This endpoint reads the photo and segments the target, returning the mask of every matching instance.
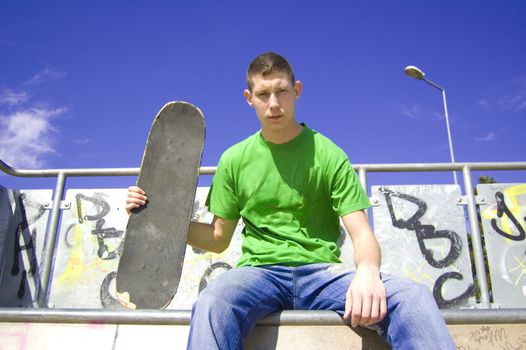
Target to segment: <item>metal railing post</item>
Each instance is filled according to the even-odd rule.
[[[359,179],[361,184],[366,191],[367,191],[368,186],[367,185],[367,172],[365,168],[364,167],[360,167],[358,171]]]
[[[468,206],[468,214],[471,231],[471,239],[474,258],[474,262],[477,280],[479,286],[481,302],[483,308],[491,308],[489,297],[489,294],[483,249],[477,214],[476,204],[470,168],[467,166],[463,166],[463,173],[464,183]]]
[[[367,181],[367,172],[365,168],[363,167],[359,167],[358,172],[359,179],[362,186],[366,192],[367,193],[368,186]],[[370,209],[366,209],[368,210],[365,210],[365,213],[368,218],[370,218]]]
[[[51,215],[51,219],[46,236],[43,253],[42,267],[39,274],[40,286],[38,289],[38,303],[39,307],[47,308],[47,297],[49,293],[51,268],[53,263],[53,257],[54,253],[59,220],[61,212],[60,206],[63,196],[66,176],[64,172],[58,172],[57,181],[55,190]]]

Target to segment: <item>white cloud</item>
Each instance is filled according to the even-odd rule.
[[[78,139],[74,139],[73,142],[78,144],[83,145],[87,144],[91,142],[91,139],[87,138],[76,138]]]
[[[15,92],[11,90],[7,89],[6,89],[0,92],[0,104],[11,106],[14,106],[22,103],[27,101],[28,99],[28,94],[22,91],[18,92]]]
[[[438,121],[444,121],[445,123],[445,115],[443,111],[441,112],[433,111],[431,114],[433,118],[433,120]],[[449,118],[450,125],[451,124],[453,124],[453,117],[452,119],[450,115]]]
[[[490,142],[495,140],[496,139],[496,135],[492,132],[491,132],[486,135],[487,136],[479,137],[474,138],[475,141]]]
[[[18,168],[43,168],[46,164],[45,156],[56,153],[53,136],[56,132],[52,125],[51,120],[55,117],[65,112],[63,108],[52,109],[46,108],[32,108],[14,112],[7,115],[0,115],[0,158],[9,165]]]
[[[490,106],[490,103],[488,99],[484,98],[483,98],[478,101],[478,106],[484,110],[488,110]]]
[[[526,91],[522,92],[517,92],[516,94],[512,95],[505,96],[501,99],[500,99],[498,103],[501,108],[506,111],[511,111],[516,112],[524,110],[526,110]]]
[[[64,113],[67,109],[48,107],[44,101],[34,102],[33,98],[34,92],[30,94],[26,91],[21,91],[5,88],[0,93],[0,159],[16,168],[44,168],[47,164],[48,155],[56,154],[55,144],[59,134],[53,126],[55,118]],[[25,82],[25,90],[32,91],[33,85],[44,83],[51,80],[63,79],[67,74],[52,68],[46,68]]]
[[[414,105],[408,106],[404,104],[399,107],[399,113],[403,116],[410,117],[408,118],[415,119],[420,119],[422,114],[421,108],[418,105]]]
[[[39,84],[50,80],[59,80],[65,78],[67,74],[64,72],[54,69],[55,68],[46,67],[44,70],[38,73],[26,82],[26,84],[31,85]]]
[[[478,101],[478,106],[484,110],[488,110],[490,106],[497,106],[500,111],[509,112],[521,112],[526,111],[526,75],[524,74],[509,80],[505,83],[498,86],[486,96],[482,98]]]

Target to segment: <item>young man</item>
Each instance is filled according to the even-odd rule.
[[[254,108],[261,125],[260,131],[228,149],[221,157],[207,200],[207,205],[214,218],[210,225],[195,223],[191,225],[188,243],[195,247],[219,253],[227,248],[239,218],[243,218],[243,253],[236,268],[224,273],[203,290],[193,308],[188,347],[192,349],[242,349],[244,338],[250,333],[258,319],[283,309],[320,310],[334,310],[353,325],[377,326],[384,339],[396,349],[455,349],[454,345],[434,300],[427,288],[407,280],[380,274],[380,249],[363,211],[370,206],[368,198],[357,178],[345,153],[325,137],[296,120],[295,103],[302,93],[302,83],[295,80],[292,68],[283,57],[274,53],[265,53],[255,58],[247,72],[247,88],[244,95],[249,105]],[[340,262],[337,241],[340,235],[339,222],[340,217],[353,241],[356,270],[352,271]],[[130,187],[127,200],[127,210],[144,205],[147,195],[136,187]]]

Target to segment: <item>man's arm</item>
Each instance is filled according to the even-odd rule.
[[[238,220],[229,220],[214,216],[211,224],[201,223],[190,223],[188,238],[188,244],[196,248],[217,253],[224,251],[229,245],[233,234],[237,225]],[[145,205],[147,198],[146,194],[143,190],[136,186],[132,186],[128,188],[125,208],[129,215],[131,210]]]
[[[188,244],[196,248],[216,253],[220,253],[227,249],[230,243],[233,234],[237,225],[238,220],[229,220],[214,216],[211,224],[191,222],[188,237]]]
[[[354,328],[358,325],[371,325],[376,323],[383,319],[387,313],[386,298],[386,293],[383,283],[380,278],[380,248],[372,231],[364,211],[356,211],[341,217],[344,225],[351,237],[353,242],[356,270],[354,278],[347,292],[344,319],[349,320],[351,317],[351,324]]]

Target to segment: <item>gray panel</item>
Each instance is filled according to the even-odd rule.
[[[70,204],[69,210],[64,210],[58,235],[49,303],[54,307],[61,308],[87,308],[116,307],[114,292],[110,293],[110,288],[114,286],[114,281],[127,219],[127,215],[124,208],[126,189],[74,189],[66,191],[65,202]]]
[[[474,304],[473,289],[473,281],[463,207],[457,205],[457,200],[462,196],[458,185],[413,185],[411,186],[372,186],[372,196],[380,205],[373,207],[375,233],[382,250],[382,271],[400,276],[405,276],[430,288],[440,308],[450,308]]]
[[[481,216],[490,272],[494,303],[502,307],[521,308],[526,308],[526,184],[482,184],[477,186],[478,199],[484,199],[485,205],[480,206]]]
[[[52,190],[16,190],[6,189],[0,186],[0,307],[29,307],[36,306],[36,298],[39,287],[39,268],[41,264],[43,248],[49,216],[49,212],[44,208],[51,203]]]

